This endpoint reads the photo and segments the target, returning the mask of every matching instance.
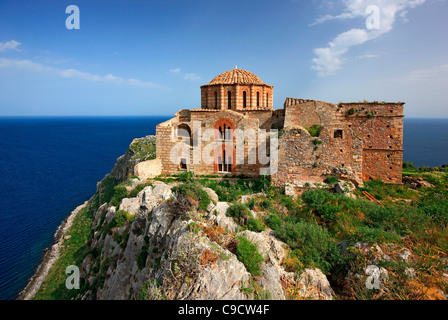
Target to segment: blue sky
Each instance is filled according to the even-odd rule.
[[[219,74],[235,67],[253,72],[265,82],[274,86],[274,108],[281,108],[286,97],[322,100],[336,103],[367,100],[406,102],[405,113],[407,117],[448,117],[448,0],[322,0],[300,1],[285,0],[143,1],[81,1],[1,0],[0,5],[0,116],[66,115],[172,115],[180,109],[200,107],[200,87]],[[66,29],[66,8],[74,4],[80,9],[80,29]],[[372,29],[366,22],[370,16],[380,23]],[[371,5],[378,9],[378,16],[365,10]]]

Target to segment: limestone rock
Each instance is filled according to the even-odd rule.
[[[222,259],[217,261],[215,265],[207,267],[200,272],[194,284],[190,294],[186,297],[189,299],[202,300],[242,300],[246,298],[241,289],[243,283],[248,282],[250,278],[250,274],[246,270],[243,264],[233,255],[229,252],[227,252],[230,258],[226,260]]]
[[[207,219],[208,219],[218,226],[229,232],[235,232],[238,226],[237,225],[234,221],[232,217],[228,217],[226,214],[229,207],[230,207],[228,203],[226,202],[218,202],[210,211],[207,217]]]
[[[285,256],[286,253],[284,248],[285,244],[276,238],[272,234],[272,230],[266,230],[260,233],[255,232],[246,230],[237,234],[239,236],[243,236],[256,245],[259,251],[267,262],[275,266],[280,266],[281,262]]]
[[[314,268],[315,269],[307,268],[298,276],[296,283],[300,288],[299,294],[305,299],[320,300],[332,300],[334,293],[327,278],[320,269]]]
[[[150,160],[145,161],[141,162],[134,166],[134,174],[143,180],[154,178],[158,176],[162,173],[162,167],[161,160],[157,158],[156,159]]]
[[[201,188],[205,191],[206,191],[211,201],[216,204],[217,203],[219,202],[219,198],[215,191],[210,188],[204,187]]]
[[[405,275],[410,278],[415,278],[416,276],[416,270],[413,268],[406,268],[405,271]]]
[[[414,257],[412,253],[409,250],[405,249],[397,255],[402,262],[409,263],[414,261]]]

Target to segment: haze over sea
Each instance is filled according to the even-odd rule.
[[[104,177],[112,168],[117,158],[125,152],[133,138],[141,137],[155,133],[155,126],[171,117],[104,117],[0,118],[0,183],[3,189],[0,216],[0,299],[14,299],[27,283],[41,261],[44,249],[52,244],[53,236],[57,228],[73,209],[91,197],[96,189],[96,183]],[[448,163],[448,119],[405,119],[404,138],[404,161],[411,161],[417,166],[440,166]]]

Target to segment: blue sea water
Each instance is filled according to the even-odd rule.
[[[155,133],[155,126],[170,117],[114,117],[100,118],[0,118],[0,183],[2,187],[0,217],[0,299],[14,299],[25,286],[43,257],[43,249],[51,245],[56,229],[74,208],[90,198],[96,190],[96,182],[102,179],[112,168],[116,159],[125,152],[133,138]],[[438,166],[448,163],[448,119],[425,120],[421,119],[405,119],[404,136],[404,161],[412,161],[415,165]]]
[[[43,249],[51,245],[54,233],[60,224],[74,208],[90,198],[96,190],[96,182],[102,179],[112,168],[117,158],[125,152],[133,139],[155,133],[155,126],[171,117],[130,117],[120,118],[116,117],[94,118],[0,118],[0,183],[2,190],[0,197],[0,299],[14,299],[25,286],[43,257]]]

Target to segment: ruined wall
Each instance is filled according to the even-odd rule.
[[[342,122],[336,116],[337,107],[333,104],[325,102],[319,101],[297,100],[302,102],[301,104],[295,105],[290,105],[285,107],[285,128],[300,126],[305,127],[309,127],[315,124],[322,125],[331,125],[335,123]],[[287,102],[291,103],[294,101],[287,100]]]
[[[287,128],[281,137],[279,145],[278,172],[271,177],[273,185],[283,186],[287,183],[302,182],[304,181],[312,183],[317,182],[323,182],[327,176],[335,176],[353,181],[357,183],[362,183],[362,140],[356,136],[355,132],[346,127],[344,138],[334,137],[335,130],[340,130],[342,124],[336,125],[328,125],[324,127],[318,137],[312,137],[307,130],[300,126]],[[321,144],[314,144],[315,140],[321,141]]]
[[[398,184],[402,182],[403,142],[403,107],[404,103],[346,103],[340,104],[338,113],[341,118],[345,119],[354,131],[362,138],[364,147],[363,155],[363,179],[367,180],[379,178],[385,182]]]

